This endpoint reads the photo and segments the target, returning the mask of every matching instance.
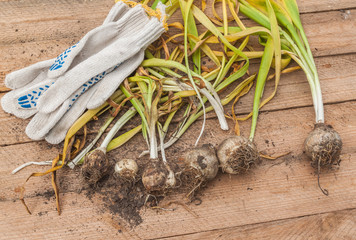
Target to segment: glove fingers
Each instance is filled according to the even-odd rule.
[[[28,109],[26,110],[32,109],[36,109],[37,103],[39,99],[54,83],[52,79],[46,79],[42,81],[41,81],[36,84],[33,85],[28,88],[22,88],[25,90],[17,91],[19,92],[14,95],[15,100],[16,108],[21,109]],[[43,78],[45,77],[44,75]]]
[[[63,75],[69,68],[76,57],[78,56],[80,58],[75,62],[79,62],[82,57],[86,56],[84,52],[80,54],[85,46],[93,41],[97,40],[100,36],[106,39],[112,37],[113,33],[113,24],[108,24],[103,26],[103,25],[96,28],[87,33],[81,40],[72,46],[67,49],[56,58],[54,63],[49,69],[48,73],[48,77],[54,79],[59,77]]]
[[[26,128],[26,133],[28,137],[34,140],[40,140],[44,139],[45,136],[54,126],[66,112],[68,108],[68,106],[66,102],[64,104],[55,111],[49,114],[45,113],[38,112],[32,119],[29,123]]]
[[[58,82],[54,83],[53,87],[48,89],[48,90],[38,101],[37,109],[41,112],[45,113],[49,113],[57,108],[65,101],[67,101],[63,99],[66,97],[66,99],[70,98],[72,103],[76,101],[78,97],[84,93],[91,87],[96,83],[103,79],[105,75],[111,72],[116,67],[113,67],[91,78],[83,84],[73,92],[74,87],[78,87],[74,83],[70,86],[68,86],[73,88],[57,87]],[[72,95],[68,96],[70,92]],[[71,78],[75,80],[75,77]]]
[[[44,113],[38,112],[32,119],[29,123],[26,128],[26,133],[31,139],[35,140],[39,140],[44,139],[51,129],[55,127],[60,120],[68,113],[67,118],[75,118],[74,113],[77,109],[86,108],[87,101],[89,100],[96,88],[92,88],[84,94],[74,103],[72,101],[73,96],[65,101],[59,108],[54,111],[50,113]],[[73,106],[74,110],[71,110]],[[69,116],[72,114],[74,116]]]
[[[105,48],[96,54],[82,62],[75,67],[71,69],[64,75],[57,79],[54,85],[46,91],[46,92],[39,100],[37,106],[40,112],[49,113],[53,111],[57,108],[72,94],[90,79],[97,75],[112,69],[117,65],[131,57],[140,50],[132,39],[123,37],[119,37],[116,41]],[[147,27],[142,24],[146,22],[144,19],[148,20],[148,17],[141,7],[128,10],[137,17],[135,20],[141,22],[141,29]],[[123,18],[130,14],[128,13]],[[149,23],[146,25],[153,25]],[[131,24],[131,22],[127,24]]]
[[[29,100],[33,97],[30,97],[31,93],[33,95],[32,91],[29,92],[29,89],[36,89],[34,87],[42,84],[46,78],[46,72],[41,72],[34,80],[25,86],[21,88],[13,90],[3,96],[1,100],[1,104],[4,111],[13,114],[17,117],[25,119],[30,117],[36,113],[37,113],[37,109],[35,107],[31,108],[31,101],[38,101],[33,98],[33,100]],[[26,107],[20,107],[19,102],[24,106]],[[26,102],[25,98],[29,99]]]
[[[108,23],[116,21],[123,16],[124,12],[125,14],[127,10],[128,12],[128,8],[127,4],[124,3],[120,1],[116,3],[111,9],[103,23],[103,25],[107,24]]]
[[[144,58],[144,50],[141,51],[123,63],[116,69],[105,77],[98,85],[97,89],[88,103],[87,108],[90,109],[94,109],[102,105],[114,92],[123,81],[126,78],[140,65]]]
[[[90,89],[82,96],[78,99],[75,103],[66,113],[59,121],[49,132],[45,137],[46,141],[52,144],[58,144],[64,140],[68,130],[74,123],[84,112],[86,109],[86,105],[89,100],[92,96],[92,95],[95,91],[95,85],[94,87]]]
[[[14,97],[14,93],[13,92],[9,92],[2,97],[1,101],[1,105],[4,111],[8,113],[12,114],[19,118],[26,119],[32,116],[37,113],[37,110],[35,109],[28,109],[30,110],[22,109],[17,109],[16,103],[17,103],[17,101]]]
[[[5,84],[8,88],[15,89],[21,88],[30,83],[35,79],[43,72],[47,71],[48,69],[53,63],[55,59],[49,59],[51,60],[42,61],[19,70],[10,73],[6,76],[5,80]]]

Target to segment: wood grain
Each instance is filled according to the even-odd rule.
[[[26,22],[30,23],[44,21],[54,21],[62,19],[77,19],[84,18],[88,19],[99,16],[102,17],[108,13],[114,2],[113,0],[87,1],[76,0],[72,1],[60,0],[11,0],[9,1],[0,1],[0,16],[1,14],[0,24],[10,24],[22,22]]]
[[[201,232],[213,229],[221,229],[279,220],[323,213],[333,211],[356,208],[356,137],[356,121],[354,114],[356,107],[356,101],[326,106],[326,114],[328,121],[340,134],[344,142],[344,146],[340,170],[324,171],[321,175],[321,184],[330,191],[330,196],[324,196],[317,187],[315,174],[302,151],[302,144],[305,137],[312,127],[313,117],[313,111],[311,107],[265,113],[261,114],[260,123],[257,130],[256,142],[259,150],[267,154],[274,155],[290,151],[290,156],[274,161],[267,160],[247,174],[238,176],[219,175],[217,179],[209,184],[202,197],[203,203],[199,206],[190,206],[200,218],[196,218],[177,205],[175,212],[156,212],[148,209],[142,212],[143,223],[133,230],[137,235],[144,239],[159,237],[164,237]],[[15,196],[12,192],[15,187],[23,182],[24,176],[33,170],[27,169],[21,173],[23,177],[9,176],[9,170],[23,161],[19,156],[23,156],[20,151],[7,150],[17,145],[2,148],[4,159],[12,159],[5,163],[0,173],[1,185],[5,186],[2,196],[3,209],[17,209],[21,215],[24,211],[19,202],[13,202]],[[51,214],[55,212],[53,199],[46,200],[42,197],[37,197],[35,192],[43,192],[49,188],[48,178],[32,179],[27,186],[26,199],[30,208],[37,214],[45,209],[48,211],[48,203],[52,208]],[[194,141],[192,134],[199,131],[200,125],[195,123],[190,130],[189,135],[185,135],[174,148],[167,150],[168,157],[178,156],[180,149],[187,149]],[[68,204],[69,199],[83,199],[83,194],[75,194],[75,188],[79,182],[78,178],[63,197],[63,217],[73,218],[72,205]],[[216,146],[227,135],[217,129],[209,121],[201,144],[209,142],[214,138]],[[42,226],[36,221],[36,232],[43,234],[47,228],[48,221],[58,221],[50,217]],[[37,146],[32,152],[39,151],[38,155],[41,159],[45,159],[46,149],[40,150],[42,146]],[[12,212],[13,218],[9,217],[10,213],[5,212],[7,224],[11,224],[18,219]],[[23,222],[28,225],[33,221],[33,216],[20,215]],[[30,155],[30,145],[25,144],[22,149],[26,149],[24,153]],[[248,129],[249,123],[244,123],[242,131],[244,135]],[[84,226],[89,222],[81,223],[89,234],[94,230]],[[139,153],[131,150],[131,156]],[[127,154],[118,150],[116,154]],[[79,213],[85,215],[85,208]],[[72,181],[73,177],[68,177],[68,182]],[[101,202],[94,202],[99,207]],[[77,222],[75,228],[79,227]],[[72,176],[78,174],[74,172]],[[91,221],[90,216],[87,221]],[[7,229],[6,225],[2,228]]]
[[[255,224],[246,226],[230,228],[221,230],[210,231],[174,237],[167,239],[174,240],[185,240],[212,239],[217,240],[222,239],[226,240],[251,239],[259,240],[288,239],[302,240],[307,239],[313,240],[324,239],[337,239],[352,240],[356,234],[356,229],[353,227],[356,223],[356,209],[340,211],[290,219],[259,224]]]
[[[113,4],[113,0],[106,0],[82,1],[78,0],[74,1],[58,0],[24,0],[20,1],[16,0],[7,0],[5,1],[0,1],[0,14],[2,17],[0,23],[11,23],[25,21],[32,21],[36,22],[41,21],[52,21],[57,19],[74,18],[78,18],[83,17],[88,18],[96,14],[103,16],[107,13]],[[302,14],[306,13],[327,11],[342,10],[356,8],[356,3],[352,0],[325,0],[321,2],[316,0],[297,0],[299,9]],[[205,10],[210,13],[212,1],[208,0],[207,3],[208,8]],[[22,16],[20,17],[13,17],[15,16]]]
[[[4,87],[3,82],[5,75],[10,72],[24,67],[42,60],[46,60],[56,56],[69,46],[79,40],[87,32],[94,27],[99,26],[104,18],[106,11],[101,10],[96,14],[92,14],[92,6],[88,7],[84,3],[81,13],[88,12],[75,18],[57,18],[32,22],[22,21],[18,21],[11,23],[1,23],[3,33],[0,37],[0,50],[2,53],[0,60],[3,64],[0,67],[0,88]],[[303,14],[302,19],[314,56],[322,56],[351,53],[356,53],[356,47],[353,43],[356,39],[353,29],[356,27],[356,10],[348,10],[351,12],[347,13],[338,11],[322,12],[318,14],[311,13]],[[22,19],[20,11],[10,10],[14,14],[7,16],[14,19]],[[34,12],[33,16],[37,16],[40,20],[43,15],[41,12]]]
[[[324,103],[328,104],[353,100],[356,100],[356,68],[354,67],[356,63],[356,54],[316,58],[316,63],[320,74],[320,78],[324,99]],[[312,105],[310,90],[304,73],[301,70],[290,74],[283,75],[279,87],[276,97],[261,110],[263,111],[274,111],[280,109],[292,108],[308,106]],[[27,142],[32,141],[24,133],[27,124],[29,120],[25,120],[19,119],[6,113],[1,108],[0,113],[0,124],[4,129],[0,137],[0,146],[5,145]],[[250,112],[253,104],[253,90],[251,93],[241,99],[235,108],[236,113],[240,115],[244,115]],[[269,96],[274,89],[274,82],[270,81],[266,86],[264,96]],[[231,104],[225,107],[226,112],[231,112]],[[99,122],[89,128],[95,127],[92,131],[100,127]],[[251,67],[251,72],[257,71],[257,65]],[[0,92],[0,97],[3,95]]]
[[[356,232],[356,87],[356,47],[355,43],[356,5],[355,0],[298,0],[302,14],[302,20],[316,60],[324,96],[326,122],[339,131],[344,143],[341,166],[337,169],[321,171],[321,185],[329,190],[330,196],[325,196],[318,190],[315,172],[303,152],[303,141],[313,126],[314,117],[309,88],[303,73],[299,71],[283,76],[277,96],[263,110],[260,116],[255,141],[261,153],[275,156],[290,151],[288,156],[273,161],[265,160],[248,173],[237,176],[220,175],[201,193],[202,205],[188,205],[199,217],[195,217],[180,206],[172,205],[173,211],[142,210],[143,223],[132,230],[118,216],[110,214],[96,194],[91,200],[85,196],[86,190],[81,181],[79,170],[62,169],[58,173],[61,199],[62,215],[58,217],[48,176],[31,179],[26,186],[25,198],[34,215],[28,215],[18,199],[18,188],[31,172],[48,169],[44,167],[30,167],[13,176],[9,173],[23,162],[51,160],[60,150],[60,146],[52,146],[42,141],[36,143],[25,136],[24,130],[28,120],[16,119],[0,110],[0,209],[0,239],[155,239],[160,238],[183,239],[354,239]],[[93,1],[81,0],[0,0],[0,90],[4,87],[3,81],[6,74],[39,61],[54,57],[79,39],[93,27],[100,25],[112,4],[112,0]],[[201,126],[200,122],[194,124],[175,146],[166,151],[169,160],[179,157],[184,151],[192,146]],[[216,146],[233,131],[224,132],[216,127],[216,119],[211,115],[200,143],[212,143]],[[109,157],[114,161],[123,155],[135,158],[145,147],[142,137],[138,136],[131,140],[137,144],[128,144],[110,153]],[[248,113],[252,104],[252,94],[242,98],[235,110],[240,114]],[[242,134],[248,137],[250,121],[240,123]],[[266,87],[265,97],[273,90],[273,82],[269,82]],[[170,196],[166,201],[180,199],[182,196]],[[94,122],[90,129],[96,130],[100,123]],[[234,125],[229,121],[230,130]],[[250,72],[257,68],[253,65]]]
[[[24,210],[19,212],[15,210],[19,207],[20,201],[0,201],[0,206],[2,210],[0,218],[1,219],[0,228],[2,233],[0,239],[70,239],[111,239],[115,238],[120,239],[137,239],[136,235],[130,231],[130,228],[125,227],[125,223],[109,214],[100,212],[100,206],[95,201],[91,201],[83,194],[69,193],[64,195],[60,194],[61,199],[64,206],[62,210],[65,210],[61,216],[58,216],[57,210],[53,210],[53,205],[51,204],[52,198],[36,197],[28,200],[28,204],[31,205],[36,212],[32,215],[28,215]]]

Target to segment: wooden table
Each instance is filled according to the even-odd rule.
[[[219,175],[201,194],[202,204],[189,206],[198,217],[191,214],[178,205],[174,207],[175,211],[158,211],[147,209],[140,211],[144,222],[133,228],[123,227],[123,223],[117,216],[113,216],[95,201],[87,198],[84,193],[77,191],[80,186],[78,171],[65,170],[58,173],[62,190],[60,194],[62,214],[58,217],[53,196],[47,194],[51,188],[49,176],[31,179],[26,186],[26,200],[33,214],[29,216],[19,201],[17,189],[31,172],[46,169],[42,167],[30,167],[12,176],[12,169],[25,162],[50,160],[58,154],[59,147],[50,145],[42,141],[36,142],[27,138],[24,132],[28,120],[18,119],[0,110],[0,239],[149,239],[158,238],[181,239],[356,239],[356,0],[298,0],[303,23],[313,52],[320,77],[325,105],[326,121],[340,133],[344,143],[341,166],[338,170],[323,171],[321,175],[321,184],[329,190],[329,196],[324,196],[317,187],[316,174],[303,153],[302,142],[313,127],[314,115],[309,87],[302,71],[283,75],[277,96],[263,109],[257,129],[256,144],[264,154],[276,155],[286,152],[292,152],[286,157],[272,161],[266,160],[247,174],[237,176]],[[80,38],[91,29],[101,24],[112,4],[113,0],[77,0],[73,1],[59,0],[0,0],[0,98],[5,94],[4,78],[6,74],[36,62],[54,57]],[[216,128],[216,119],[211,118],[201,143],[220,141],[233,131],[226,133]],[[244,115],[249,112],[252,102],[252,97],[246,96],[237,107],[238,114]],[[193,142],[187,133],[176,147],[183,151]],[[248,134],[250,122],[240,124],[243,135]],[[127,148],[121,151],[137,156],[139,151]],[[196,123],[189,132],[199,131],[201,125]],[[273,83],[268,83],[265,95],[273,90]],[[124,154],[118,150],[117,154]]]

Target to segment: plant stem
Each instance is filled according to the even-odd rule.
[[[135,108],[131,107],[125,114],[121,116],[119,120],[116,122],[107,135],[102,143],[100,147],[105,149],[106,150],[108,145],[113,138],[120,129],[134,116],[137,112]]]
[[[200,104],[196,110],[200,112],[190,115],[190,117],[186,120],[184,120],[181,124],[179,128],[173,135],[165,144],[164,142],[164,149],[168,148],[174,144],[196,120],[204,114],[205,111],[207,113],[215,109],[211,106],[207,107],[204,112],[204,110],[199,111]],[[221,102],[222,106],[227,104],[232,100],[247,86],[255,79],[256,75],[252,75],[239,84],[236,88],[227,95]],[[149,153],[148,151],[144,151],[139,155],[141,156],[145,155]],[[189,107],[188,106],[186,112],[188,116],[190,111]],[[203,101],[207,101],[207,98],[203,98]],[[158,147],[161,149],[162,147],[163,146]]]
[[[192,76],[191,72],[189,68],[188,49],[188,26],[187,28],[188,22],[190,9],[193,2],[193,0],[188,0],[188,2],[184,4],[183,5],[183,0],[179,2],[184,6],[185,4],[185,8],[181,7],[183,12],[186,14],[184,15],[183,13],[184,20],[184,47],[185,61],[188,77],[193,87],[197,94],[197,96],[202,105],[204,113],[203,122],[201,130],[199,135],[195,143],[196,147],[202,135],[205,128],[206,121],[205,106],[198,90],[192,77]]]

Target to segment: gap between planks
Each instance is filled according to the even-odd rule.
[[[256,143],[260,151],[268,155],[278,155],[285,152],[292,152],[292,155],[299,156],[303,139],[312,128],[311,121],[313,113],[306,108],[302,109],[301,108],[293,111],[267,112],[261,114],[261,121],[257,128],[259,133],[256,137]],[[22,183],[32,169],[38,169],[38,167],[31,167],[22,171],[15,175],[10,175],[11,183],[6,177],[14,168],[23,163],[38,157],[36,161],[40,161],[49,160],[55,156],[59,150],[57,146],[52,146],[43,142],[35,142],[26,144],[19,148],[16,146],[11,146],[0,148],[0,152],[3,157],[3,166],[0,172],[0,182],[5,186],[3,190],[7,193],[5,199],[12,200],[16,198],[11,189],[13,189]],[[350,115],[353,110],[355,112],[356,102],[349,104],[330,105],[326,107],[326,114],[329,123],[333,125],[339,132],[344,141],[343,155],[356,153],[356,149],[353,145],[354,140],[352,135],[356,133],[356,126],[355,121]],[[130,141],[142,143],[133,148],[130,142],[124,145],[119,149],[108,155],[114,159],[119,150],[121,154],[132,158],[136,158],[140,152],[146,149],[143,141],[138,135]],[[193,140],[188,136],[200,131],[200,124],[194,124],[176,145],[166,150],[168,158],[175,157],[175,149],[186,149]],[[226,135],[232,134],[231,130],[227,132],[215,129],[214,125],[210,119],[206,131],[200,143],[209,142],[209,139],[214,139],[216,144],[221,142]],[[43,189],[49,186],[47,183],[41,183],[41,178],[36,178],[29,185],[29,190],[36,188]],[[79,175],[75,172],[71,173],[70,169],[65,169],[65,174],[60,173],[60,177],[69,178],[74,181]],[[241,129],[242,133],[248,132],[249,127],[249,122],[241,122]],[[272,127],[274,124],[274,119],[279,119],[281,123]],[[265,138],[274,143],[272,148],[269,143],[266,143]],[[285,142],[285,135],[290,136],[289,140]],[[270,129],[268,132],[260,131],[266,128]],[[73,186],[70,191],[74,191],[77,186]],[[283,137],[279,134],[283,131],[289,134],[283,133]],[[303,132],[300,132],[300,128],[303,128]],[[231,128],[233,124],[229,122]],[[20,157],[25,155],[26,158]]]
[[[292,151],[295,158],[291,158],[290,165],[272,166],[268,163],[255,169],[249,174],[241,176],[234,176],[230,179],[224,175],[221,182],[217,178],[204,192],[204,205],[194,207],[194,211],[202,218],[196,219],[180,209],[171,214],[167,213],[159,215],[152,211],[143,212],[144,222],[135,229],[136,233],[144,238],[192,232],[216,228],[250,224],[301,215],[316,214],[327,210],[339,210],[347,208],[355,208],[356,204],[354,200],[355,190],[352,185],[356,184],[355,177],[355,127],[355,119],[351,116],[356,104],[342,104],[326,106],[326,113],[330,122],[340,133],[344,141],[344,159],[338,171],[322,174],[322,185],[329,189],[330,196],[326,197],[321,194],[316,185],[316,176],[312,174],[306,159],[302,154],[301,146],[305,136],[312,127],[313,112],[307,109],[298,109],[290,111],[267,113],[261,114],[261,123],[258,127],[259,134],[256,138],[257,144],[261,151],[266,151],[270,154],[276,150],[280,152]],[[92,205],[81,208],[81,202],[87,201],[83,194],[76,194],[74,190],[79,186],[75,181],[72,185],[74,192],[62,194],[63,216],[56,218],[53,200],[47,206],[37,197],[27,199],[28,204],[36,212],[44,208],[50,211],[51,220],[44,216],[40,219],[53,222],[57,219],[69,219],[77,218],[77,212],[84,216],[101,217],[95,213],[88,215]],[[16,185],[21,184],[28,174],[28,170],[16,176],[7,177],[7,170],[24,160],[18,158],[24,151],[12,152],[13,147],[0,149],[11,155],[4,156],[0,178],[1,185],[5,186],[3,200],[13,196],[12,190]],[[228,133],[222,134],[212,124],[208,124],[206,133],[200,143],[211,142],[212,136],[218,144]],[[38,178],[27,186],[27,193],[40,189],[50,188],[50,183]],[[37,218],[17,213],[5,213],[11,215],[5,220],[11,222],[21,218],[25,225]],[[36,149],[30,149],[29,145],[22,147],[31,155],[37,155],[44,160],[46,153],[53,152],[46,149],[35,151],[42,148],[35,143]],[[176,149],[186,149],[193,140],[185,134],[177,144]],[[26,211],[20,208],[19,202],[3,201],[4,210],[11,206],[18,211]],[[135,155],[136,148],[126,152],[124,147],[119,153],[130,156]],[[36,225],[36,229],[40,232],[49,227],[39,221]],[[91,225],[87,228],[83,227],[88,233],[95,235],[95,229],[89,229]],[[266,139],[275,143],[276,149],[265,143]],[[199,131],[199,126],[193,125],[190,133]],[[76,205],[71,204],[72,199],[81,199]],[[242,124],[242,132],[249,128],[247,124]],[[277,119],[281,122],[276,127],[273,119]],[[246,208],[242,207],[241,200],[245,200]],[[254,191],[246,191],[246,187],[251,187]],[[236,219],[235,213],[239,215],[243,219]],[[289,181],[285,179],[285,174],[289,175]],[[284,140],[284,136],[289,136],[288,140]],[[270,129],[267,131],[259,131],[263,129]],[[166,153],[171,154],[171,148]],[[233,196],[227,196],[230,191]],[[349,154],[351,159],[346,160]],[[102,222],[97,225],[103,226]]]
[[[326,14],[324,18],[319,16],[319,20],[315,19],[315,16],[310,16],[311,18],[305,19],[306,23],[305,27],[316,59],[319,56],[334,56],[356,52],[356,48],[352,48],[353,45],[349,45],[356,37],[353,33],[351,26],[356,24],[354,16],[345,21],[340,19],[339,13],[333,12],[333,19],[337,21],[330,20],[333,24],[324,21],[325,18],[330,17]],[[0,88],[4,86],[2,81],[7,73],[16,69],[27,66],[34,62],[34,59],[39,60],[43,60],[55,56],[60,52],[68,45],[68,41],[71,40],[79,38],[77,30],[74,34],[70,34],[71,38],[63,39],[49,40],[30,42],[23,40],[24,36],[28,36],[26,34],[22,36],[14,36],[15,39],[21,39],[27,43],[23,44],[18,44],[12,43],[11,47],[0,46],[1,51],[3,51],[1,62],[6,63],[0,69]],[[62,30],[65,32],[57,34],[61,31],[56,30],[56,31],[52,33],[59,37],[64,35],[68,35],[67,30]],[[320,23],[322,27],[315,28],[315,26],[320,21],[325,23]],[[86,25],[80,25],[76,26],[81,28]],[[345,29],[344,33],[340,32],[341,29]],[[320,36],[325,36],[322,40]],[[345,40],[340,41],[340,37]],[[26,53],[30,51],[33,54]],[[49,36],[41,36],[45,38]],[[328,42],[324,40],[328,38]],[[315,48],[319,48],[316,52]],[[32,33],[28,35],[34,35]],[[41,48],[39,45],[41,42]]]
[[[202,232],[207,232],[207,229],[214,229],[209,223],[210,228],[204,227],[204,223],[208,224],[204,221],[214,221],[210,215],[208,220],[206,216],[202,216],[202,211],[208,211],[221,221],[223,220],[227,221],[230,220],[234,222],[234,225],[230,225],[227,227],[222,226],[215,226],[215,231],[220,229],[233,229],[237,227],[243,227],[257,225],[263,223],[276,222],[270,218],[273,217],[268,215],[264,218],[256,218],[255,214],[251,212],[247,213],[234,209],[229,210],[238,213],[240,212],[242,219],[246,217],[248,222],[247,224],[242,221],[236,221],[233,214],[223,211],[224,217],[216,215],[216,212],[220,212],[219,209],[212,211],[205,208],[217,208],[220,205],[224,205],[224,198],[221,199],[222,201],[215,199],[214,195],[221,195],[222,191],[212,191],[208,189],[210,193],[206,193],[205,200],[210,196],[212,201],[214,201],[214,206],[205,206],[204,209],[191,209],[201,216],[199,219],[193,218],[181,208],[172,213],[164,213],[162,212],[157,214],[153,211],[146,211],[144,212],[144,226],[139,225],[138,227],[132,230],[139,236],[141,235],[144,239],[151,239],[157,237],[165,237],[177,235],[187,236]],[[0,203],[4,207],[5,211],[1,213],[6,214],[2,217],[0,213],[0,219],[6,216],[6,220],[10,222],[17,221],[16,215],[24,221],[23,225],[32,225],[27,222],[39,219],[36,229],[39,232],[43,231],[49,227],[43,225],[43,220],[48,221],[44,215],[40,218],[37,217],[38,213],[47,212],[52,222],[56,219],[66,219],[66,221],[71,221],[70,219],[78,218],[84,224],[92,221],[97,218],[101,218],[103,211],[98,211],[94,212],[90,209],[96,206],[100,206],[98,200],[91,203],[83,196],[83,193],[79,195],[75,193],[61,193],[61,201],[63,204],[63,212],[62,216],[56,216],[53,200],[50,201],[50,204],[43,204],[44,199],[40,197],[31,198],[26,200],[29,205],[32,206],[32,210],[35,210],[34,215],[30,216],[20,207],[20,202],[4,201]],[[277,221],[296,218],[299,216],[311,216],[327,213],[329,208],[336,209],[332,212],[338,212],[342,210],[355,208],[355,204],[346,203],[339,203],[338,206],[330,205],[335,200],[342,198],[346,196],[332,196],[326,197],[331,202],[328,204],[324,201],[317,200],[315,192],[310,195],[310,201],[303,204],[311,204],[311,208],[316,208],[318,212],[312,211],[313,213],[306,212],[302,210],[300,213],[302,215],[296,215],[298,210],[292,214],[293,216],[282,214],[281,215],[277,214],[273,219]],[[179,230],[170,235],[165,230],[166,226],[171,232],[177,225],[179,229],[182,225],[186,225],[185,234],[179,234]],[[266,206],[258,209],[259,212],[266,207],[276,208],[276,206],[271,203],[275,196],[269,196],[273,199]],[[96,232],[91,229],[86,229],[84,226],[84,231],[91,235],[95,236]],[[249,197],[244,194],[238,198],[235,203],[240,205],[239,198],[243,198],[249,201]],[[286,207],[285,204],[279,204],[280,208],[274,210],[283,212]],[[195,231],[189,227],[191,225],[196,227],[200,225],[200,231]],[[325,206],[325,208],[316,207],[316,203],[311,202],[316,201]],[[9,213],[7,209],[16,207],[16,212]],[[211,187],[221,187],[222,183],[218,184],[213,183]],[[307,196],[311,193],[308,188],[303,190],[307,191]],[[86,220],[77,215],[86,216]],[[73,227],[79,227],[78,224],[72,224]],[[300,201],[299,196],[293,201]],[[101,222],[96,225],[102,226],[104,222]],[[110,229],[106,229],[106,233],[110,233]],[[255,215],[249,220],[249,215]],[[256,201],[256,199],[250,199],[251,202]],[[262,190],[262,198],[265,197]],[[245,186],[244,180],[242,182],[243,186]],[[15,214],[18,211],[23,211],[20,213]],[[67,228],[63,227],[62,232]],[[350,177],[352,177],[352,172],[350,172]],[[294,183],[299,179],[294,179]],[[310,179],[308,180],[304,179],[303,181],[310,181]],[[326,198],[324,197],[320,195],[320,198]],[[239,194],[242,192],[238,192],[235,194]],[[160,227],[160,224],[165,226]],[[18,229],[18,232],[23,232]],[[186,239],[193,239],[189,237]],[[202,205],[206,205],[206,202]],[[227,189],[225,185],[225,190]]]
[[[246,237],[250,237],[250,239],[263,239],[263,240],[270,239],[283,239],[283,237],[291,237],[290,232],[295,227],[298,226],[298,221],[308,221],[316,223],[314,219],[320,219],[326,218],[331,215],[353,216],[355,225],[356,223],[356,208],[346,208],[346,209],[335,211],[325,211],[327,212],[282,219],[269,221],[253,224],[249,224],[227,228],[215,229],[200,232],[164,237],[159,239],[183,240],[186,239],[192,240],[199,239],[225,239],[235,239],[233,240],[242,239],[246,240]],[[282,236],[278,233],[270,236],[270,228],[274,226],[274,225],[278,225],[278,228],[285,228],[288,230]],[[319,232],[315,229],[311,229],[314,230],[313,235],[319,235],[312,239],[321,239],[320,235],[326,235],[326,234],[335,232],[336,229],[332,228],[329,232]],[[301,229],[302,231],[297,233],[296,239],[309,239],[310,233],[306,237],[307,234]],[[340,239],[346,239],[343,237],[349,237],[350,240],[355,236],[356,232],[356,228],[354,228],[354,233],[347,234],[346,236],[336,236]],[[257,230],[265,233],[257,235],[251,238],[251,232],[255,232]],[[340,219],[338,219],[337,224],[340,224]],[[288,225],[285,227],[283,225],[283,224]],[[292,229],[287,229],[288,227],[292,228]]]
[[[318,59],[333,58],[337,57],[336,58],[340,57],[342,58],[344,57],[356,55],[356,51],[354,52],[341,53],[326,55],[322,55],[314,56],[314,59]],[[12,90],[13,89],[8,88],[4,86],[2,87],[0,87],[0,94],[2,93],[6,93]],[[257,63],[253,63],[249,65],[252,66],[259,66],[259,64]],[[283,84],[283,81],[281,84],[281,81],[279,85]],[[0,84],[4,84],[5,83],[1,83],[0,81]],[[321,78],[320,81],[322,81]],[[7,74],[2,74],[5,75]],[[1,80],[1,75],[0,78]],[[301,69],[300,71],[302,71]],[[319,69],[318,71],[320,71]],[[4,77],[3,79],[5,79]],[[317,64],[317,61],[316,62]]]
[[[97,12],[107,13],[114,2],[113,0],[91,1],[79,2],[57,1],[42,1],[39,0],[35,1],[0,1],[0,9],[4,9],[4,15],[8,14],[10,17],[18,12],[22,14],[22,16],[25,20],[28,18],[33,18],[35,14],[39,14],[44,17],[48,12],[45,7],[51,6],[52,10],[51,15],[66,16],[70,17],[78,14],[77,8],[81,8],[83,10],[79,13],[82,14],[93,9]],[[346,10],[355,8],[356,6],[355,2],[352,0],[346,0],[338,1],[336,5],[335,0],[325,0],[321,2],[316,0],[297,0],[298,4],[301,14],[309,13],[313,13],[324,12],[335,10]],[[208,0],[207,3],[207,11],[211,14],[210,10],[212,1]],[[9,19],[5,19],[7,23]]]
[[[325,57],[316,59],[316,63],[320,72],[320,77],[325,105],[347,102],[351,102],[355,100],[356,92],[356,84],[354,84],[356,77],[356,70],[351,63],[356,63],[356,54],[334,57]],[[311,106],[311,99],[309,87],[303,72],[301,70],[287,75],[283,75],[277,93],[273,100],[261,109],[261,112],[268,112],[286,109],[294,109]],[[1,125],[3,129],[3,133],[0,137],[0,142],[1,146],[32,141],[24,135],[25,126],[28,120],[18,119],[5,113],[0,110]],[[252,105],[253,96],[252,92],[241,98],[235,108],[239,116],[249,113]],[[265,96],[269,96],[274,88],[274,80],[268,82],[265,88]],[[100,121],[94,121],[88,125],[91,133],[96,130],[100,128]],[[231,111],[231,103],[224,107],[227,113]],[[214,118],[214,114],[210,113],[208,118]]]
[[[292,110],[302,108],[310,108],[314,106],[312,105],[305,105],[301,106],[298,106],[282,108],[277,109],[265,110],[260,110],[259,113],[269,113],[281,111]],[[39,142],[40,141],[32,140],[27,140],[29,141],[18,142],[6,144],[0,144],[0,147],[5,147],[15,145],[19,145],[31,143],[35,142]],[[329,103],[324,103],[324,106],[334,105],[344,103],[351,102],[349,103],[356,102],[356,99],[351,99],[353,100],[337,101]],[[205,120],[212,120],[217,119],[216,115],[212,115],[207,116]],[[95,136],[97,133],[94,128],[91,132],[87,133],[87,136]],[[248,112],[244,112],[236,114],[237,117],[245,117]],[[119,131],[124,131],[124,132],[131,129],[132,128],[125,127],[125,126]],[[104,133],[105,133],[109,132],[111,128],[109,127],[110,128],[106,129]],[[195,121],[197,122],[201,122],[203,120],[199,118]],[[75,136],[82,136],[82,134],[78,134]]]

